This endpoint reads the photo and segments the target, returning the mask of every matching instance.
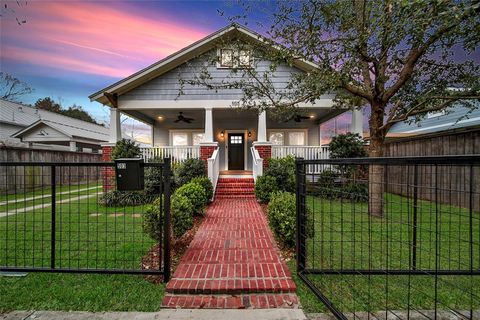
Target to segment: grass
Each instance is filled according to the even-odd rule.
[[[376,269],[380,270],[405,269],[411,268],[412,258],[411,246],[413,213],[411,199],[391,194],[385,194],[385,210],[383,218],[375,218],[368,215],[367,203],[353,203],[347,200],[329,200],[311,196],[307,197],[307,205],[313,214],[314,237],[306,240],[306,257],[307,269]],[[353,275],[341,275],[309,274],[308,278],[340,309],[347,312],[356,311],[367,311],[413,309],[447,309],[467,310],[480,308],[480,276],[439,276],[436,280],[433,275],[426,273],[418,276],[381,275],[369,276],[361,274]],[[467,209],[420,200],[417,207],[417,269],[453,269],[470,270],[470,250],[472,250],[473,269],[480,269],[480,225],[478,212],[472,214],[472,246],[470,242],[470,215]],[[296,276],[298,291],[302,304],[307,312],[325,312],[325,307]],[[296,267],[291,263],[290,268]]]
[[[142,230],[142,213],[146,210],[146,206],[112,208],[98,205],[99,196],[95,188],[88,192],[94,196],[90,198],[76,199],[78,192],[64,195],[57,200],[71,200],[63,203],[57,203],[56,232],[56,268],[94,268],[138,270],[141,266],[141,259],[155,243]],[[164,284],[155,285],[144,280],[142,276],[122,275],[34,273],[30,273],[25,277],[0,277],[0,312],[25,309],[102,311],[106,310],[125,311],[129,310],[148,311],[158,310],[164,293]],[[50,267],[51,207],[40,208],[27,212],[0,218],[0,265],[5,266],[32,267]],[[24,202],[17,205],[18,209],[28,207],[32,203]]]

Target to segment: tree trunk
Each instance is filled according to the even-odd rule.
[[[369,165],[369,214],[373,216],[382,217],[384,214],[384,181],[384,165]],[[384,138],[381,136],[376,136],[371,138],[371,142],[369,150],[369,157],[383,157],[383,144]]]

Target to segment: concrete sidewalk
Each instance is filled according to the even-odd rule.
[[[301,309],[252,309],[242,310],[220,309],[163,309],[158,312],[86,312],[74,311],[70,312],[66,311],[16,311],[6,314],[0,315],[0,320],[145,320],[156,319],[187,320],[221,320],[225,319],[232,320],[305,320],[307,319]]]

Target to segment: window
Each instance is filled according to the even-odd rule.
[[[289,145],[293,145],[297,146],[304,145],[305,143],[305,132],[289,132],[288,135]]]
[[[242,136],[230,136],[230,144],[242,144],[243,138]]]
[[[273,145],[284,145],[284,133],[282,132],[270,132],[269,137],[269,141],[272,142]]]
[[[234,68],[239,67],[241,68],[250,67],[252,63],[251,54],[251,50],[243,49],[238,49],[227,48],[219,50],[219,62],[216,67],[225,68]]]
[[[192,133],[192,144],[195,145],[199,145],[204,139],[204,134],[203,132],[201,133]]]
[[[234,52],[233,49],[222,49],[221,52],[221,61],[220,63],[222,67],[233,67],[233,56]]]
[[[188,133],[184,132],[173,132],[172,135],[172,145],[175,146],[187,146],[188,144]]]
[[[239,65],[242,67],[248,67],[251,65],[250,62],[250,51],[246,50],[240,50],[239,53]]]

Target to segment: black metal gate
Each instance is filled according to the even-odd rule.
[[[164,159],[162,163],[145,163],[145,191],[116,192],[116,183],[114,173],[114,163],[99,162],[95,163],[46,163],[0,162],[0,271],[32,272],[107,273],[163,275],[164,281],[169,281],[170,274],[170,159]],[[156,240],[144,230],[149,228],[155,228]]]
[[[480,156],[469,156],[391,158],[339,159],[311,161],[300,159],[296,160],[297,198],[297,274],[323,303],[325,309],[339,319],[480,319]]]

